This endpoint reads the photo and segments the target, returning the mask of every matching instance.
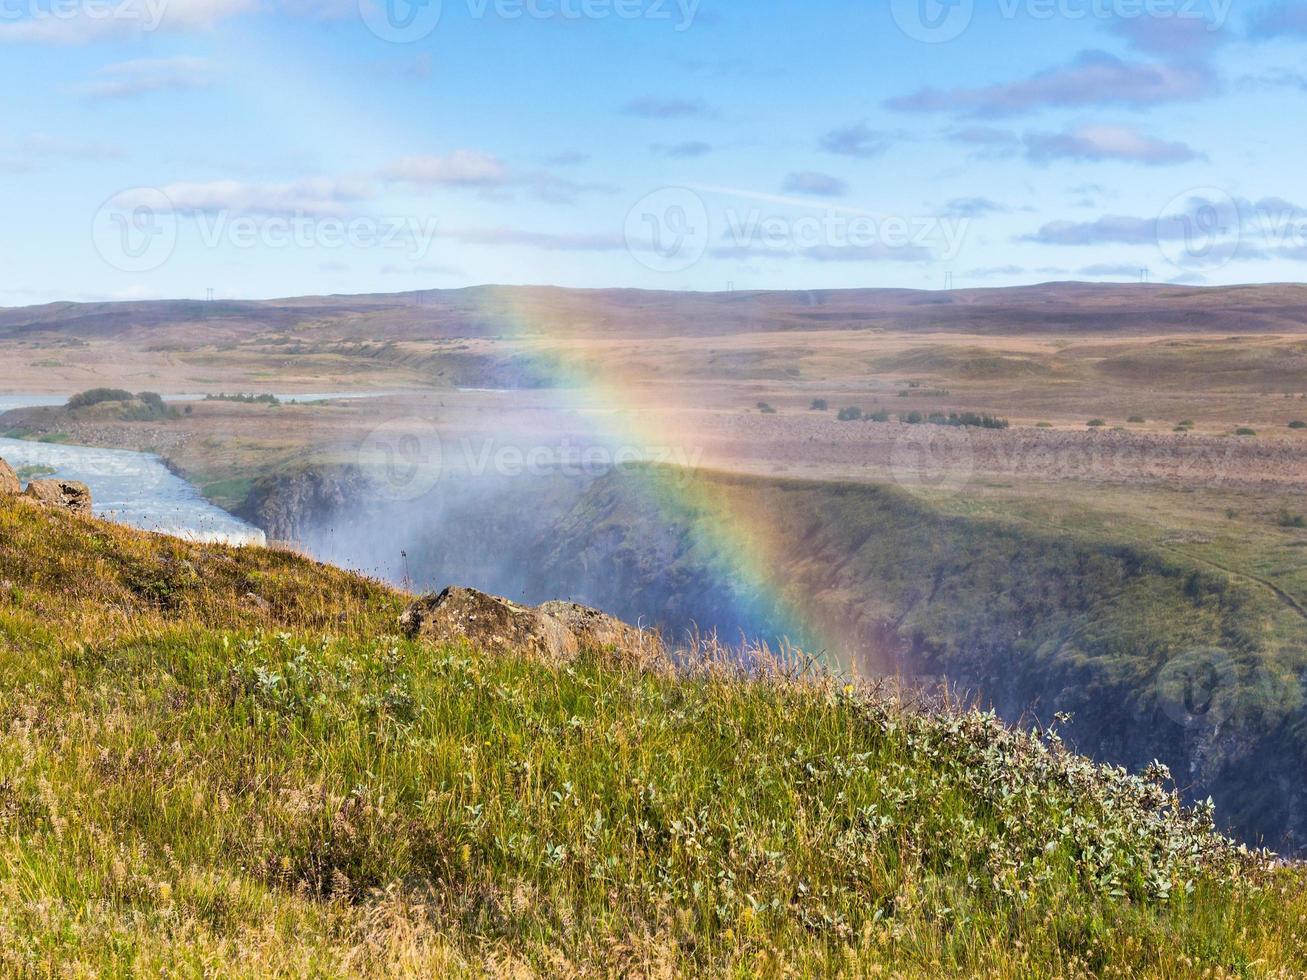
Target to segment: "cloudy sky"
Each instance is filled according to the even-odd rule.
[[[1066,279],[1208,283],[1302,280],[1307,269],[1307,190],[1301,177],[1307,142],[1307,0],[504,0],[0,0],[0,73],[7,96],[0,135],[1,305],[104,298],[249,297],[445,288],[488,282],[701,289],[996,286]]]

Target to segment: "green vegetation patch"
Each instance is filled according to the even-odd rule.
[[[500,973],[631,975],[776,975],[1187,975],[1217,968],[1250,974],[1307,970],[1300,919],[1307,911],[1301,872],[1275,869],[1212,833],[1209,809],[1183,810],[1160,767],[1135,777],[1070,754],[1056,730],[1015,733],[986,713],[922,707],[828,677],[797,681],[784,663],[743,673],[710,652],[679,671],[627,669],[599,650],[562,664],[409,643],[387,635],[402,596],[285,553],[186,544],[0,500],[0,551],[9,585],[0,594],[0,821],[0,973],[437,976]],[[269,601],[267,610],[242,601],[247,589]]]

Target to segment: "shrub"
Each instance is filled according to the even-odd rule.
[[[1257,436],[1257,431],[1249,427],[1240,427],[1235,430],[1235,435],[1240,436]]]
[[[1129,417],[1127,421],[1131,424],[1143,424],[1148,420],[1142,416],[1135,415]]]
[[[101,387],[87,390],[74,395],[68,400],[66,407],[71,410],[75,410],[92,406],[106,402],[125,402],[134,400],[133,394],[126,390]]]
[[[1183,420],[1178,423],[1178,427],[1183,428],[1191,428],[1195,425],[1194,421],[1190,420]]]
[[[1307,422],[1300,420],[1296,420],[1289,423],[1288,428],[1296,430],[1307,429]]]
[[[222,401],[246,404],[256,404],[279,405],[280,401],[274,394],[263,394],[259,395],[239,393],[229,395],[224,392],[217,395],[205,395],[205,401]]]
[[[1278,526],[1286,528],[1307,528],[1307,518],[1300,514],[1294,514],[1285,509],[1278,514],[1277,521]]]
[[[1041,421],[1036,423],[1035,427],[1042,429],[1049,429],[1053,428],[1052,423],[1045,421]]]
[[[829,406],[827,400],[818,398],[813,400],[810,407],[811,411],[816,411],[823,412],[828,411]]]
[[[763,415],[775,415],[777,410],[766,402],[758,402],[758,411],[762,412]]]
[[[848,407],[840,410],[837,417],[839,421],[857,421],[863,419],[863,414],[862,409],[855,407]]]
[[[1104,427],[1106,424],[1105,420],[1098,418],[1090,420],[1087,424],[1089,428],[1097,428]]]

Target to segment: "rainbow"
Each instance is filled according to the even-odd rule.
[[[687,451],[679,464],[639,466],[629,470],[641,493],[669,523],[690,523],[696,548],[711,559],[721,577],[768,615],[770,637],[783,640],[804,654],[825,659],[842,651],[833,634],[806,611],[810,605],[795,597],[793,585],[781,571],[795,547],[766,515],[742,506],[714,482],[701,478],[701,470]],[[485,311],[501,334],[519,341],[527,349],[539,347],[532,359],[539,373],[549,381],[564,409],[603,407],[609,411],[588,416],[596,420],[596,437],[611,445],[660,448],[686,445],[685,435],[663,421],[667,414],[643,411],[633,394],[641,379],[626,366],[602,355],[599,340],[573,321],[555,322],[556,314],[529,307],[514,290],[507,314],[503,307]]]

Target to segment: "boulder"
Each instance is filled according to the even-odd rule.
[[[646,664],[653,660],[661,649],[656,638],[597,610],[571,603],[551,602],[534,609],[472,589],[453,587],[415,599],[400,617],[400,628],[407,637],[442,644],[465,640],[480,649],[495,653],[524,655],[555,662],[569,662],[583,650],[616,653],[622,661]]]
[[[64,508],[77,513],[89,515],[92,513],[92,499],[90,489],[83,483],[72,481],[51,479],[31,480],[24,495],[43,505]]]
[[[636,648],[650,640],[650,635],[624,622],[595,609],[569,602],[554,601],[545,603],[538,607],[537,612],[560,622],[576,640],[580,648],[596,650],[613,648],[624,649]]]
[[[20,481],[12,467],[2,458],[0,458],[0,495],[12,495],[21,493],[22,489]]]

